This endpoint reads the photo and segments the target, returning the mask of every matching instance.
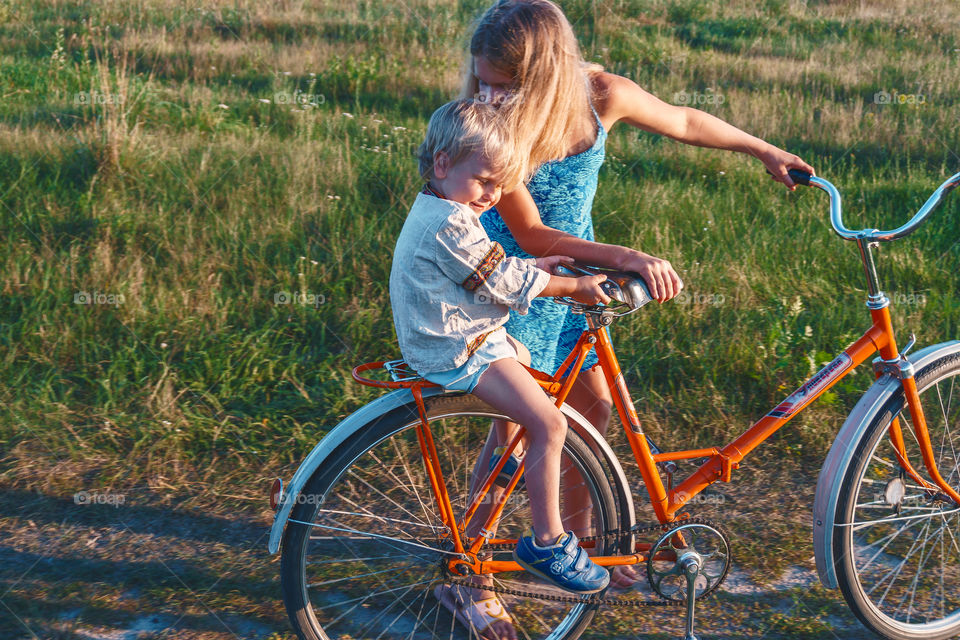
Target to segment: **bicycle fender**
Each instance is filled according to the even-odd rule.
[[[268,553],[275,554],[279,549],[285,527],[293,507],[297,502],[306,482],[336,448],[347,441],[377,417],[395,409],[414,402],[410,389],[400,389],[387,394],[360,408],[329,431],[307,456],[297,469],[285,490],[274,517],[268,544]],[[628,482],[618,459],[606,441],[594,427],[573,408],[565,404],[560,408],[578,434],[600,454],[615,477],[617,496],[626,513],[630,527],[635,523],[635,513]],[[423,399],[445,394],[441,387],[430,387],[422,390]]]
[[[813,537],[816,566],[820,581],[824,587],[835,590],[838,586],[834,563],[833,536],[837,503],[841,485],[853,459],[856,445],[865,434],[867,429],[887,402],[901,387],[900,382],[888,374],[879,377],[862,397],[846,419],[825,460],[818,477],[813,509]],[[909,355],[907,359],[913,364],[917,372],[941,357],[960,353],[960,341],[955,340],[930,346]]]

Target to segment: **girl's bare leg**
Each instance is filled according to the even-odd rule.
[[[598,366],[581,372],[566,401],[583,416],[606,438],[611,414],[612,399],[602,370]],[[582,481],[578,482],[564,475],[564,485],[573,488],[565,493],[564,525],[580,535],[579,531],[583,530],[585,535],[589,535],[591,504],[590,497]],[[634,568],[629,566],[617,566],[611,573],[611,585],[623,588],[629,587],[639,580],[639,576]],[[568,474],[578,474],[575,470],[571,469]]]

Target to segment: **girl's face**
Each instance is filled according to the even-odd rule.
[[[496,178],[490,163],[484,156],[475,152],[452,165],[446,153],[441,151],[437,153],[434,159],[434,178],[430,181],[447,199],[467,205],[479,215],[497,204],[501,195],[501,187]]]
[[[507,101],[516,90],[516,86],[512,77],[495,68],[484,56],[473,56],[473,73],[478,78],[480,95],[475,99],[495,105],[499,105]]]

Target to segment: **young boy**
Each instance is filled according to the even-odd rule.
[[[390,280],[390,295],[400,348],[405,361],[425,378],[448,389],[470,392],[526,427],[525,483],[530,501],[533,531],[519,540],[513,556],[525,569],[567,590],[590,594],[608,586],[609,573],[591,561],[572,532],[564,532],[559,507],[560,458],[567,425],[563,415],[517,359],[527,349],[507,335],[502,326],[508,319],[510,307],[524,314],[535,296],[570,296],[589,305],[609,301],[600,286],[604,276],[565,278],[547,273],[565,258],[556,256],[534,260],[505,256],[500,244],[490,241],[479,221],[479,215],[497,204],[503,189],[511,189],[521,182],[523,167],[495,107],[463,98],[444,105],[431,116],[425,140],[418,151],[421,176],[428,182],[411,208],[397,242]]]

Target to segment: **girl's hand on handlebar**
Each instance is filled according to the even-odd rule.
[[[576,278],[575,291],[569,296],[580,302],[591,305],[602,304],[606,304],[611,300],[599,285],[607,279],[605,275],[595,275],[593,276],[584,276]]]
[[[786,185],[792,192],[797,187],[787,172],[792,169],[799,169],[815,176],[814,168],[797,156],[770,145],[769,149],[756,155],[763,163],[773,179]]]
[[[536,267],[552,275],[555,275],[555,268],[560,263],[574,263],[573,257],[554,255],[544,257],[536,258]]]
[[[652,297],[661,303],[666,301],[678,295],[683,287],[683,282],[670,263],[666,260],[652,256],[638,251],[628,262],[625,266],[625,270],[638,273],[646,282]]]

